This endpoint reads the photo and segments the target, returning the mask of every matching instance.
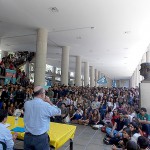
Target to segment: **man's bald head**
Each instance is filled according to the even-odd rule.
[[[41,86],[36,86],[34,89],[34,96],[37,96],[43,93],[44,92],[45,92],[44,88]]]

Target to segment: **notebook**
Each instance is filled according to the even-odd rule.
[[[10,131],[19,132],[25,132],[25,129],[22,127],[16,127],[14,128]]]
[[[10,126],[10,125],[11,124],[7,123],[3,125],[6,127],[6,128]]]

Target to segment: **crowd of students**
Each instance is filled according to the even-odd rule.
[[[35,54],[33,53],[35,52],[30,52],[27,51],[23,52],[17,52],[13,54],[9,54],[8,56],[2,58],[2,59],[0,63],[0,74],[1,76],[5,76],[6,74],[6,69],[15,70],[16,72],[16,81],[17,83],[22,85],[23,86],[27,86],[29,84],[29,80],[27,76],[24,71],[23,69],[23,72],[20,68],[19,70],[19,66],[24,64],[27,61],[31,61]],[[11,81],[10,79],[10,83],[14,83]]]
[[[61,116],[51,118],[51,121],[62,123],[76,123],[82,125],[90,125],[93,129],[97,125],[103,125],[102,130],[107,133],[103,140],[105,144],[109,144],[113,145],[112,150],[119,149],[119,148],[131,150],[131,146],[139,147],[143,148],[148,147],[149,143],[150,133],[150,116],[147,112],[146,108],[139,108],[139,93],[138,89],[133,88],[129,89],[125,88],[115,88],[93,87],[87,87],[67,86],[63,86],[55,85],[47,90],[46,94],[51,100],[51,101],[61,109]],[[33,84],[29,84],[25,88],[19,85],[10,84],[10,85],[3,86],[1,92],[0,109],[8,110],[8,115],[14,115],[19,114],[19,116],[23,116],[23,105],[25,101],[33,99]]]

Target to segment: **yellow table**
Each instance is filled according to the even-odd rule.
[[[57,149],[59,148],[70,139],[73,139],[74,137],[75,132],[76,130],[76,126],[64,124],[56,123],[51,122],[50,125],[50,131],[48,131],[48,135],[50,136],[50,145],[51,145]],[[7,121],[11,126],[7,128],[11,130],[12,129],[16,127],[24,127],[24,123],[23,118],[19,118],[18,121],[17,125],[15,125],[15,117],[9,116],[8,115]],[[24,134],[26,133],[22,132],[24,133],[19,132],[18,135],[18,139],[23,140],[24,138]]]

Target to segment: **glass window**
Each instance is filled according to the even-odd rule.
[[[74,72],[70,72],[70,77],[74,77],[75,75],[75,73]]]
[[[56,74],[61,75],[61,68],[57,68],[56,66]]]

